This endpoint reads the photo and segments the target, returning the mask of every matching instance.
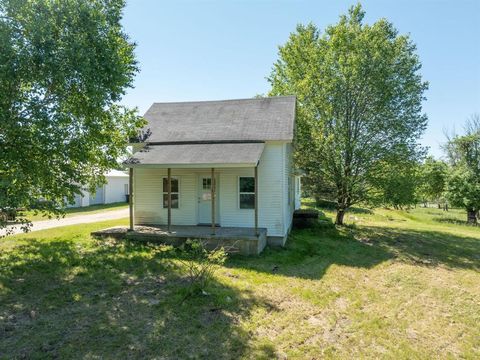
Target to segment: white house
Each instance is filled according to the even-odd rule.
[[[296,98],[292,96],[253,99],[171,103],[154,103],[144,115],[148,123],[144,129],[144,138],[140,144],[136,144],[133,156],[127,162],[133,182],[133,203],[131,209],[131,229],[134,225],[211,226],[213,231],[232,228],[258,233],[258,229],[265,231],[268,244],[284,245],[292,223],[293,212],[300,202],[300,182],[293,168],[292,155],[292,142],[294,133]],[[169,193],[169,178],[171,188]]]
[[[126,202],[126,195],[129,194],[129,175],[122,171],[116,170],[112,170],[105,174],[107,184],[97,187],[95,194],[91,194],[87,191],[83,191],[83,195],[77,195],[75,198],[75,203],[70,206],[73,207],[81,207],[99,204],[106,204],[120,202]]]

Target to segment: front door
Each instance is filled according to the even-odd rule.
[[[212,216],[212,208],[211,193],[212,185],[211,176],[205,175],[200,175],[198,183],[198,224],[211,224]],[[219,191],[218,193],[219,186],[218,177],[215,177],[216,182],[215,213],[215,221],[218,225],[219,221]]]

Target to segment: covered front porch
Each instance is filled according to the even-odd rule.
[[[122,229],[108,229],[93,235],[100,236],[117,236],[138,240],[159,241],[175,244],[180,244],[187,239],[204,239],[210,247],[221,245],[229,251],[250,255],[260,253],[265,246],[267,237],[267,227],[259,228],[259,206],[258,165],[265,147],[264,142],[254,141],[238,143],[165,143],[145,146],[142,150],[136,152],[126,164],[130,169],[129,198],[130,218],[128,230]]]
[[[169,232],[172,225],[210,225],[212,236],[216,233],[217,225],[232,227],[252,227],[258,236],[258,164],[264,149],[264,142],[250,142],[248,143],[168,144],[149,146],[134,154],[127,165],[130,169],[130,230],[134,230],[136,225],[166,225]]]
[[[156,226],[146,226],[136,225],[133,231],[126,227],[116,227],[105,229],[91,233],[96,237],[111,237],[119,239],[125,238],[130,240],[152,242],[160,242],[177,246],[189,239],[197,239],[203,241],[207,248],[211,249],[222,246],[228,253],[237,253],[245,255],[257,255],[266,247],[267,230],[263,228],[233,227],[217,227],[214,235],[209,226],[187,226],[171,225],[170,227],[158,225]]]

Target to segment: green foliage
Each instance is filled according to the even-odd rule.
[[[129,138],[135,134],[143,122],[134,112],[117,104],[127,88],[132,86],[134,76],[138,70],[134,55],[134,46],[123,31],[120,23],[124,0],[78,0],[64,1],[44,0],[30,1],[0,0],[0,149],[0,208],[20,206],[58,213],[83,188],[93,189],[105,181],[103,175],[109,169],[117,167],[117,160],[125,153]]]
[[[370,191],[369,201],[372,205],[379,206],[391,206],[397,209],[416,204],[416,190],[419,182],[418,171],[418,164],[414,161],[402,160],[404,161],[395,161],[392,158],[391,161],[383,161],[379,162],[372,172],[372,177],[370,181],[372,185]]]
[[[450,201],[453,206],[460,207],[474,211],[480,210],[480,181],[473,171],[465,167],[459,166],[450,174],[448,180],[447,195]]]
[[[425,203],[428,201],[435,201],[440,203],[444,194],[448,172],[448,166],[443,160],[436,160],[432,157],[430,155],[420,167],[419,172],[419,178],[418,195]]]
[[[224,264],[227,258],[227,255],[223,247],[217,248],[210,250],[206,249],[206,244],[199,240],[187,240],[180,248],[181,262],[186,270],[190,285],[188,291],[187,296],[188,296],[200,293],[204,293],[214,278],[214,274],[218,267]]]
[[[314,24],[299,25],[286,44],[279,48],[279,60],[275,63],[269,79],[272,86],[270,95],[296,95],[298,99],[295,160],[298,166],[306,170],[311,179],[320,179],[331,188],[335,189],[335,198],[339,215],[336,222],[342,224],[344,210],[353,204],[369,200],[372,172],[380,163],[400,152],[407,154],[406,159],[417,158],[421,155],[417,143],[426,126],[426,116],[421,113],[421,103],[428,83],[423,82],[419,73],[421,66],[415,46],[407,36],[399,35],[394,26],[383,18],[371,25],[363,24],[364,11],[358,4],[349,10],[348,15],[342,16],[337,24],[327,27],[323,36]]]
[[[465,132],[464,136],[456,135],[452,138],[448,138],[448,142],[444,146],[444,150],[452,166],[458,166],[465,165],[477,174],[480,174],[480,114],[474,114],[466,121],[465,128]]]
[[[322,200],[326,200],[334,202],[336,200],[335,195],[336,189],[334,185],[324,180],[324,178],[320,172],[316,172],[312,169],[307,176],[302,177],[302,190],[306,197],[311,197],[315,199],[317,203]]]
[[[458,135],[448,141],[446,148],[448,157],[453,169],[447,181],[447,197],[453,206],[464,207],[467,211],[467,220],[471,223],[477,223],[477,214],[480,209],[480,119],[477,114],[467,122],[465,135]]]

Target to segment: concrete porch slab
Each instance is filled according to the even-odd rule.
[[[127,227],[115,227],[92,232],[91,236],[98,237],[111,237],[119,239],[126,238],[130,240],[155,242],[156,241],[176,246],[180,245],[188,239],[197,239],[205,241],[207,248],[213,248],[223,246],[229,253],[239,253],[245,255],[259,255],[266,245],[267,239],[267,229],[263,228],[258,228],[258,237],[255,233],[254,228],[234,227],[217,227],[213,236],[211,227],[203,226],[171,226],[171,230],[169,233],[166,226],[143,226],[137,225],[134,231],[129,231]]]

